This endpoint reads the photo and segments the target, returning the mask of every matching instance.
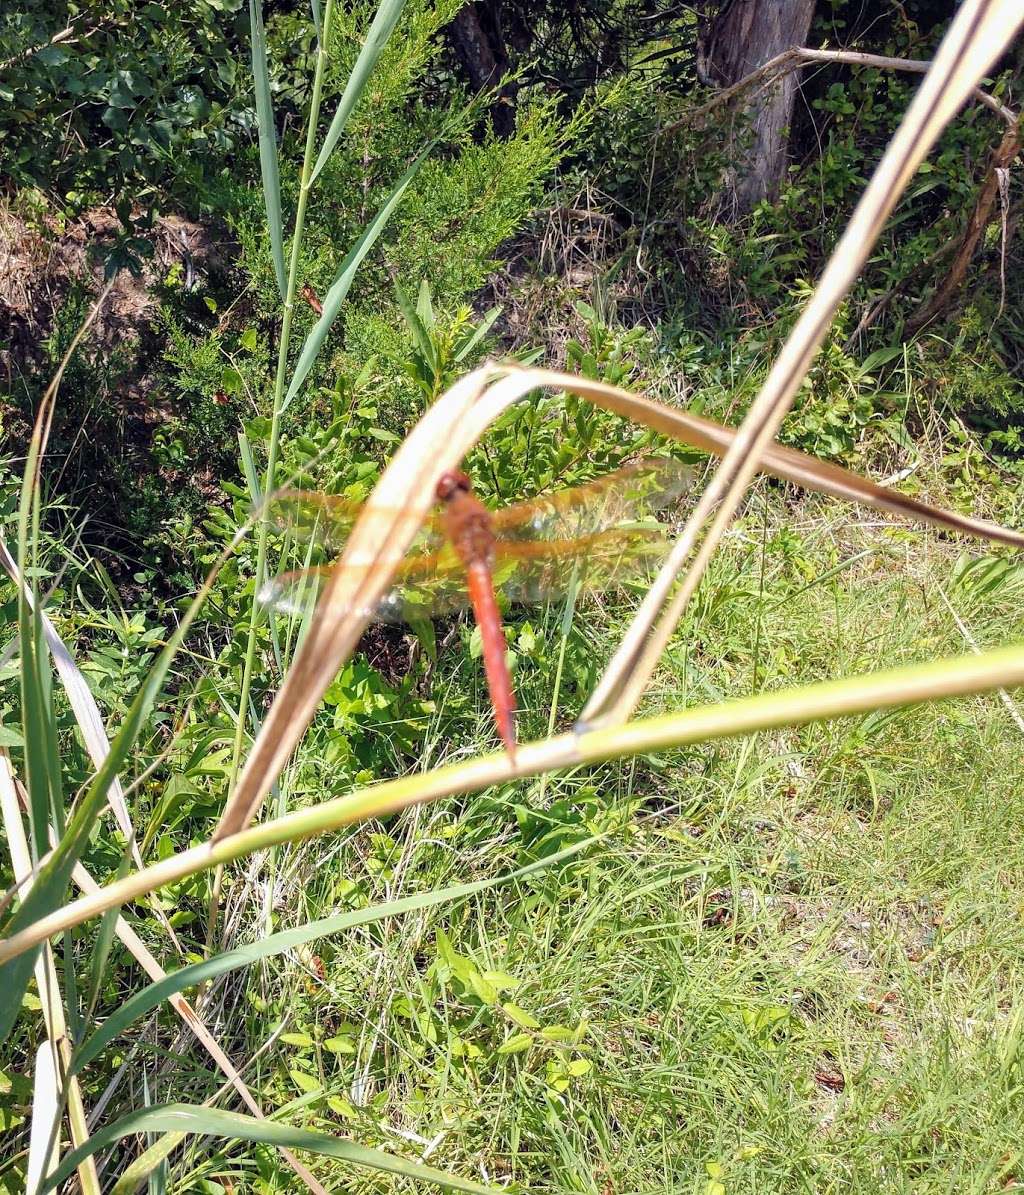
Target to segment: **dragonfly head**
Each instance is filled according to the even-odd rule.
[[[471,481],[465,473],[459,470],[452,470],[443,474],[438,483],[436,489],[437,498],[443,502],[447,502],[458,492],[470,493],[472,488]]]

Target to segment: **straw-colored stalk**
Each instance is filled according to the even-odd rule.
[[[573,768],[621,757],[903,705],[1024,684],[1024,644],[976,655],[949,659],[741,699],[578,734],[568,734],[519,746],[514,761],[504,751],[366,788],[345,796],[288,814],[221,839],[194,847],[72,902],[0,943],[0,964],[60,932],[185,877],[258,851],[393,813],[418,804],[557,769]]]

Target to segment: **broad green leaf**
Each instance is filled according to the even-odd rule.
[[[76,1052],[72,1060],[70,1073],[74,1074],[98,1056],[104,1048],[133,1023],[172,995],[226,973],[307,944],[319,938],[357,926],[461,899],[487,889],[513,882],[543,868],[566,860],[595,841],[591,838],[506,875],[451,887],[321,919],[298,928],[278,933],[246,946],[220,954],[170,973],[161,980],[146,987],[120,1005]]]
[[[375,1170],[433,1183],[447,1189],[482,1195],[492,1195],[496,1189],[436,1169],[421,1163],[325,1134],[223,1110],[196,1105],[170,1104],[135,1111],[94,1133],[87,1143],[68,1154],[39,1189],[41,1195],[54,1191],[72,1174],[81,1160],[109,1147],[112,1143],[125,1137],[154,1132],[194,1134],[303,1150]]]
[[[522,1027],[528,1029],[540,1029],[540,1022],[530,1014],[514,1003],[508,1002],[502,1005],[503,1009],[510,1018],[516,1023]]]
[[[311,183],[319,175],[334,149],[379,57],[385,46],[403,9],[405,0],[382,0],[352,70],[311,175]]]
[[[339,313],[359,266],[373,246],[421,165],[436,143],[434,140],[419,154],[402,177],[383,206],[344,259],[333,284],[324,299],[322,314],[308,335],[299,356],[284,402],[285,409],[301,387]]]
[[[305,1093],[319,1092],[322,1090],[320,1082],[313,1076],[293,1068],[289,1074],[296,1086]]]
[[[261,0],[250,0],[251,54],[258,127],[262,183],[276,279],[282,299],[286,296],[287,287],[285,267],[277,140],[271,96],[265,34],[263,25]]]

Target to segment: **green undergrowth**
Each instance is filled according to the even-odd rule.
[[[226,933],[235,944],[342,910],[499,873],[598,835],[577,859],[511,888],[318,942],[217,983],[204,1004],[233,1057],[251,1057],[275,1030],[282,1034],[246,1076],[262,1103],[289,1119],[518,1189],[559,1192],[988,1190],[1013,1178],[1023,1126],[1019,1100],[1020,1042],[1021,729],[996,695],[635,759],[459,798],[280,852],[258,870],[232,868]],[[953,612],[982,647],[1021,637],[1022,566],[813,497],[794,504],[776,487],[752,496],[656,677],[645,713],[968,650]],[[406,640],[378,641],[378,670],[359,657],[332,689],[286,780],[278,807],[304,805],[363,780],[457,759],[492,741],[483,681],[468,624],[455,624],[425,683],[395,676]],[[210,677],[179,724],[168,764],[133,800],[149,860],[201,839],[217,814],[216,687]],[[123,1060],[176,1099],[206,1099],[219,1082],[195,1047],[175,1045],[175,1021],[164,1011],[124,1036],[88,1072],[88,1090],[98,1094]],[[580,601],[568,634],[556,728],[566,729],[636,596],[614,593]],[[510,619],[524,735],[544,733],[563,624],[560,604]],[[175,1155],[172,1190],[295,1190],[273,1155],[203,1143]],[[134,643],[132,653],[94,649],[86,664],[108,709],[142,666],[143,630],[95,623],[90,638]],[[189,949],[200,950],[209,877],[193,877],[159,896]],[[134,984],[135,967],[115,944],[101,998],[111,1010]],[[101,878],[117,871],[117,842],[101,833],[88,862]],[[12,1072],[3,1112],[13,1133],[30,1097]],[[405,1190],[391,1179],[344,1172],[346,1190]],[[153,915],[138,907],[132,917],[163,953]],[[72,949],[85,960],[94,932],[86,929]],[[314,1162],[329,1189],[342,1175]],[[132,1094],[120,1085],[107,1116]]]

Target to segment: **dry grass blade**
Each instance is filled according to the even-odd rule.
[[[437,482],[445,471],[454,468],[491,420],[520,395],[516,389],[501,391],[502,382],[486,388],[496,373],[486,369],[473,372],[454,386],[431,408],[402,444],[374,490],[320,599],[307,635],[264,722],[213,838],[217,841],[237,832],[249,824],[315,711],[320,698],[355,645],[421,524],[433,507]]]
[[[475,791],[526,776],[631,755],[898,706],[1024,685],[1024,648],[1023,644],[971,656],[963,656],[719,703],[603,729],[564,735],[518,746],[514,762],[504,751],[372,786],[321,804],[304,808],[222,839],[190,848],[36,920],[14,935],[0,941],[0,963],[7,963],[53,935],[182,878],[283,843],[297,841],[448,796]]]
[[[218,841],[247,827],[309,722],[322,695],[354,647],[421,525],[434,506],[436,484],[443,472],[455,466],[501,412],[537,388],[566,389],[619,414],[645,424],[678,441],[717,455],[727,454],[737,434],[735,430],[665,406],[616,387],[556,371],[487,365],[461,379],[431,408],[406,439],[370,497],[327,584],[306,637],[267,716],[214,836]],[[786,481],[957,531],[1024,547],[1024,534],[936,508],[794,450],[772,445],[765,455],[762,468]]]
[[[70,1069],[71,1050],[64,1013],[63,1002],[51,949],[47,944],[37,957],[35,975],[47,1037],[37,1053],[37,1082],[33,1105],[28,1191],[34,1190],[39,1180],[31,1180],[34,1165],[41,1177],[52,1168],[49,1163],[57,1145],[61,1079]],[[10,758],[5,750],[0,749],[0,808],[14,876],[19,880],[31,873],[31,857],[20,810]],[[76,1148],[88,1140],[87,1118],[78,1078],[73,1076],[66,1083],[68,1114],[72,1138]],[[78,1172],[83,1192],[99,1194],[100,1186],[94,1160],[89,1157]],[[53,1097],[36,1104],[43,1090],[48,1090],[52,1080]]]
[[[33,1109],[26,1175],[26,1193],[34,1195],[56,1168],[59,1142],[57,1128],[60,1111],[58,1069],[53,1041],[49,1040],[40,1043],[36,1053],[33,1089]]]
[[[584,721],[604,724],[621,722],[633,711],[675,628],[797,392],[841,302],[863,266],[897,200],[932,145],[996,57],[1007,47],[1024,19],[1024,9],[1018,0],[967,0],[941,44],[933,64],[862,197],[808,305],[790,335],[717,472],[706,489],[583,714]],[[708,522],[712,523],[678,589],[676,583]]]
[[[761,471],[802,488],[888,512],[943,529],[1024,549],[1024,532],[940,508],[874,482],[858,474],[783,445],[770,442],[760,461]],[[665,405],[617,387],[570,374],[537,368],[523,371],[523,381],[531,388],[547,387],[567,390],[617,414],[643,423],[678,442],[718,456],[725,456],[736,437],[737,429]]]

